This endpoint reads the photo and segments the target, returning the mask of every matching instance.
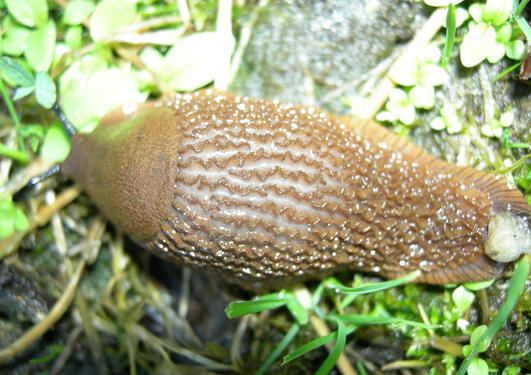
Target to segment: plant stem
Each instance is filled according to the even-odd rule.
[[[0,90],[9,112],[13,120],[15,127],[17,131],[17,141],[19,150],[25,153],[25,148],[22,139],[19,135],[20,125],[21,127],[20,121],[14,107],[13,103],[10,98],[2,79],[0,79]]]

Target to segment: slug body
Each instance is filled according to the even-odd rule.
[[[223,276],[242,282],[270,282],[318,276],[346,268],[373,272],[392,279],[418,269],[423,272],[419,281],[434,283],[476,281],[497,277],[506,265],[486,257],[484,247],[490,217],[501,212],[530,212],[524,197],[502,177],[452,165],[434,158],[416,146],[372,122],[348,117],[337,117],[314,108],[238,96],[230,93],[207,90],[175,96],[171,99],[143,104],[127,115],[121,108],[106,116],[92,134],[73,136],[71,153],[62,166],[63,173],[81,184],[104,214],[116,225],[146,247],[165,257],[183,263],[210,269]]]

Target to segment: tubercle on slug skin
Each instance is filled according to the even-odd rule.
[[[372,122],[331,115],[318,109],[270,100],[253,99],[224,92],[206,90],[140,105],[137,111],[126,116],[119,109],[106,116],[92,134],[74,136],[72,150],[62,167],[63,173],[79,182],[106,216],[116,225],[162,257],[208,269],[236,281],[273,283],[277,281],[314,277],[347,268],[373,272],[392,279],[417,269],[422,271],[421,281],[433,284],[482,280],[495,277],[504,270],[504,264],[493,261],[484,254],[483,246],[490,217],[499,212],[530,212],[526,200],[501,177],[466,168],[457,167],[433,158],[418,147]]]

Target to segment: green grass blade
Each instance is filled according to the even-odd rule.
[[[313,340],[305,344],[283,358],[282,365],[283,365],[307,353],[320,347],[321,346],[326,344],[331,341],[336,340],[337,336],[337,330],[331,333]],[[350,326],[346,328],[346,334],[347,336],[351,333],[354,332],[357,327],[355,326]]]
[[[25,152],[8,148],[6,145],[0,143],[0,156],[3,156],[8,157],[22,164],[25,164],[29,162],[29,155]]]
[[[502,326],[515,306],[518,299],[524,289],[526,280],[529,274],[529,257],[525,256],[519,261],[515,271],[510,281],[510,285],[507,294],[506,299],[502,307],[492,321],[488,328],[478,341],[478,343],[483,341],[492,339],[494,335]],[[475,345],[468,356],[461,365],[456,375],[464,375],[473,358],[477,352],[477,345]]]
[[[333,349],[319,368],[316,373],[316,375],[325,375],[329,373],[335,365],[346,344],[346,328],[344,324],[340,321],[336,320],[338,328],[336,341]]]
[[[407,325],[426,329],[435,328],[436,326],[426,324],[414,321],[407,320],[391,317],[377,316],[373,316],[353,314],[347,314],[343,315],[337,315],[330,318],[332,319],[341,321],[345,323],[349,323],[357,325],[365,325],[388,324]]]
[[[521,65],[521,62],[518,62],[503,71],[495,77],[492,81],[493,83],[497,81],[504,76],[517,68]]]
[[[446,67],[450,59],[454,43],[456,27],[455,7],[451,2],[448,7],[448,11],[446,19],[446,32],[445,43],[442,56],[441,65],[444,69]]]
[[[260,375],[264,373],[273,362],[279,357],[282,352],[289,344],[297,334],[300,328],[300,324],[294,324],[286,334],[283,338],[279,344],[262,365],[257,372],[256,375]]]
[[[527,22],[521,15],[515,17],[515,20],[524,34],[527,40],[530,41],[531,41],[531,28]]]
[[[358,360],[357,362],[356,360],[356,368],[357,368],[360,375],[368,375],[362,362]]]
[[[230,319],[242,316],[244,315],[256,313],[264,310],[268,310],[277,308],[283,306],[287,303],[287,299],[280,299],[278,300],[257,300],[253,301],[233,302],[228,305],[225,309],[225,313]]]
[[[326,281],[325,284],[327,288],[333,289],[340,293],[352,295],[357,295],[366,294],[388,289],[397,286],[407,283],[415,279],[420,276],[421,272],[418,270],[396,279],[374,284],[370,284],[354,288],[346,287],[341,284],[337,282],[330,282]]]
[[[286,307],[295,318],[299,324],[303,325],[307,323],[309,318],[308,312],[296,298],[295,294],[291,293],[287,297]]]
[[[20,121],[16,112],[13,104],[11,100],[3,82],[0,77],[0,92],[3,98],[7,108],[10,115],[13,120],[15,127],[17,131],[17,141],[18,147],[21,151],[25,152],[24,144],[21,138],[18,133],[20,129],[21,125]]]
[[[529,0],[523,0],[518,6],[517,10],[514,13],[515,16],[519,16],[527,4]],[[515,4],[517,3],[516,1]]]

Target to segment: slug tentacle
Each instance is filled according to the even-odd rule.
[[[495,277],[503,271],[504,265],[486,256],[483,246],[491,216],[500,212],[529,211],[525,198],[501,177],[451,165],[434,158],[416,146],[372,122],[335,116],[314,108],[238,96],[230,93],[207,90],[141,105],[137,111],[127,115],[118,110],[107,116],[93,134],[82,136],[84,146],[75,149],[62,167],[66,174],[81,182],[96,203],[114,223],[159,255],[184,263],[208,268],[223,276],[241,281],[270,283],[279,280],[314,277],[348,268],[378,273],[386,277],[397,277],[417,269],[423,271],[421,281],[432,283],[475,281]]]

